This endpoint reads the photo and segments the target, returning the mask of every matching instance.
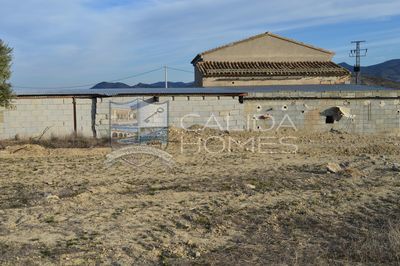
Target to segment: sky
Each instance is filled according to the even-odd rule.
[[[12,83],[14,87],[27,87],[50,88],[90,85],[103,81],[109,81],[132,76],[167,65],[187,72],[169,70],[168,76],[171,81],[190,81],[194,79],[190,62],[197,53],[237,40],[268,31],[336,52],[335,61],[353,63],[353,58],[348,58],[348,51],[353,48],[351,40],[367,40],[365,46],[368,50],[368,56],[362,59],[362,65],[369,65],[400,57],[400,0],[394,0],[323,0],[282,1],[277,0],[106,0],[0,0],[0,38],[13,48]],[[154,82],[163,80],[164,76],[162,69],[148,74],[122,80],[126,84],[135,84],[139,82]]]

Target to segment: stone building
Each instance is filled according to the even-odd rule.
[[[351,73],[347,70],[332,62],[333,52],[267,32],[249,38],[209,50],[199,54],[192,60],[195,70],[195,85],[202,87],[237,86],[293,85],[308,84],[345,84],[350,82]]]
[[[0,139],[23,138],[46,138],[79,135],[87,137],[102,138],[116,137],[123,138],[139,135],[141,131],[126,133],[125,126],[141,121],[140,109],[151,117],[158,113],[166,114],[167,126],[185,128],[197,125],[211,128],[209,121],[215,121],[220,130],[279,131],[282,125],[297,130],[312,132],[326,132],[333,129],[351,133],[370,134],[391,134],[400,135],[400,90],[380,87],[347,84],[350,79],[350,72],[332,62],[333,52],[288,39],[269,33],[265,33],[245,40],[226,45],[200,54],[192,61],[195,71],[197,87],[189,88],[80,89],[46,90],[16,89],[12,104],[9,108],[0,107]],[[145,108],[151,104],[167,104],[167,112],[147,112]],[[139,100],[144,103],[135,115],[134,109],[125,108],[131,103]],[[113,120],[118,120],[121,127],[112,128]],[[115,103],[119,108],[109,109]]]
[[[137,119],[136,114],[133,110],[125,108],[114,108],[111,114],[111,119],[114,120],[118,121],[121,123],[131,123]]]

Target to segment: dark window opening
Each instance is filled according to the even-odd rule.
[[[333,124],[334,122],[335,121],[333,116],[326,116],[326,124]]]

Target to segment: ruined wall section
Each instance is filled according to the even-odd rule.
[[[327,132],[333,129],[345,132],[367,134],[373,133],[400,134],[400,95],[399,91],[389,90],[387,91],[366,91],[344,92],[339,91],[327,92],[284,92],[254,93],[245,98],[245,113],[248,119],[250,119],[249,125],[251,130],[273,130],[286,128],[293,128],[292,123],[299,130],[314,132]],[[332,121],[333,117],[327,117],[326,111],[336,107],[341,107],[345,110],[349,110],[349,116],[344,116],[338,121]]]

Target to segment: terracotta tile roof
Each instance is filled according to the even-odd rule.
[[[204,77],[267,77],[282,76],[280,77],[289,76],[312,76],[316,77],[325,76],[329,77],[336,76],[346,76],[351,75],[349,71],[332,62],[326,61],[314,61],[292,62],[215,62],[205,61],[203,62],[198,62],[196,65]]]

